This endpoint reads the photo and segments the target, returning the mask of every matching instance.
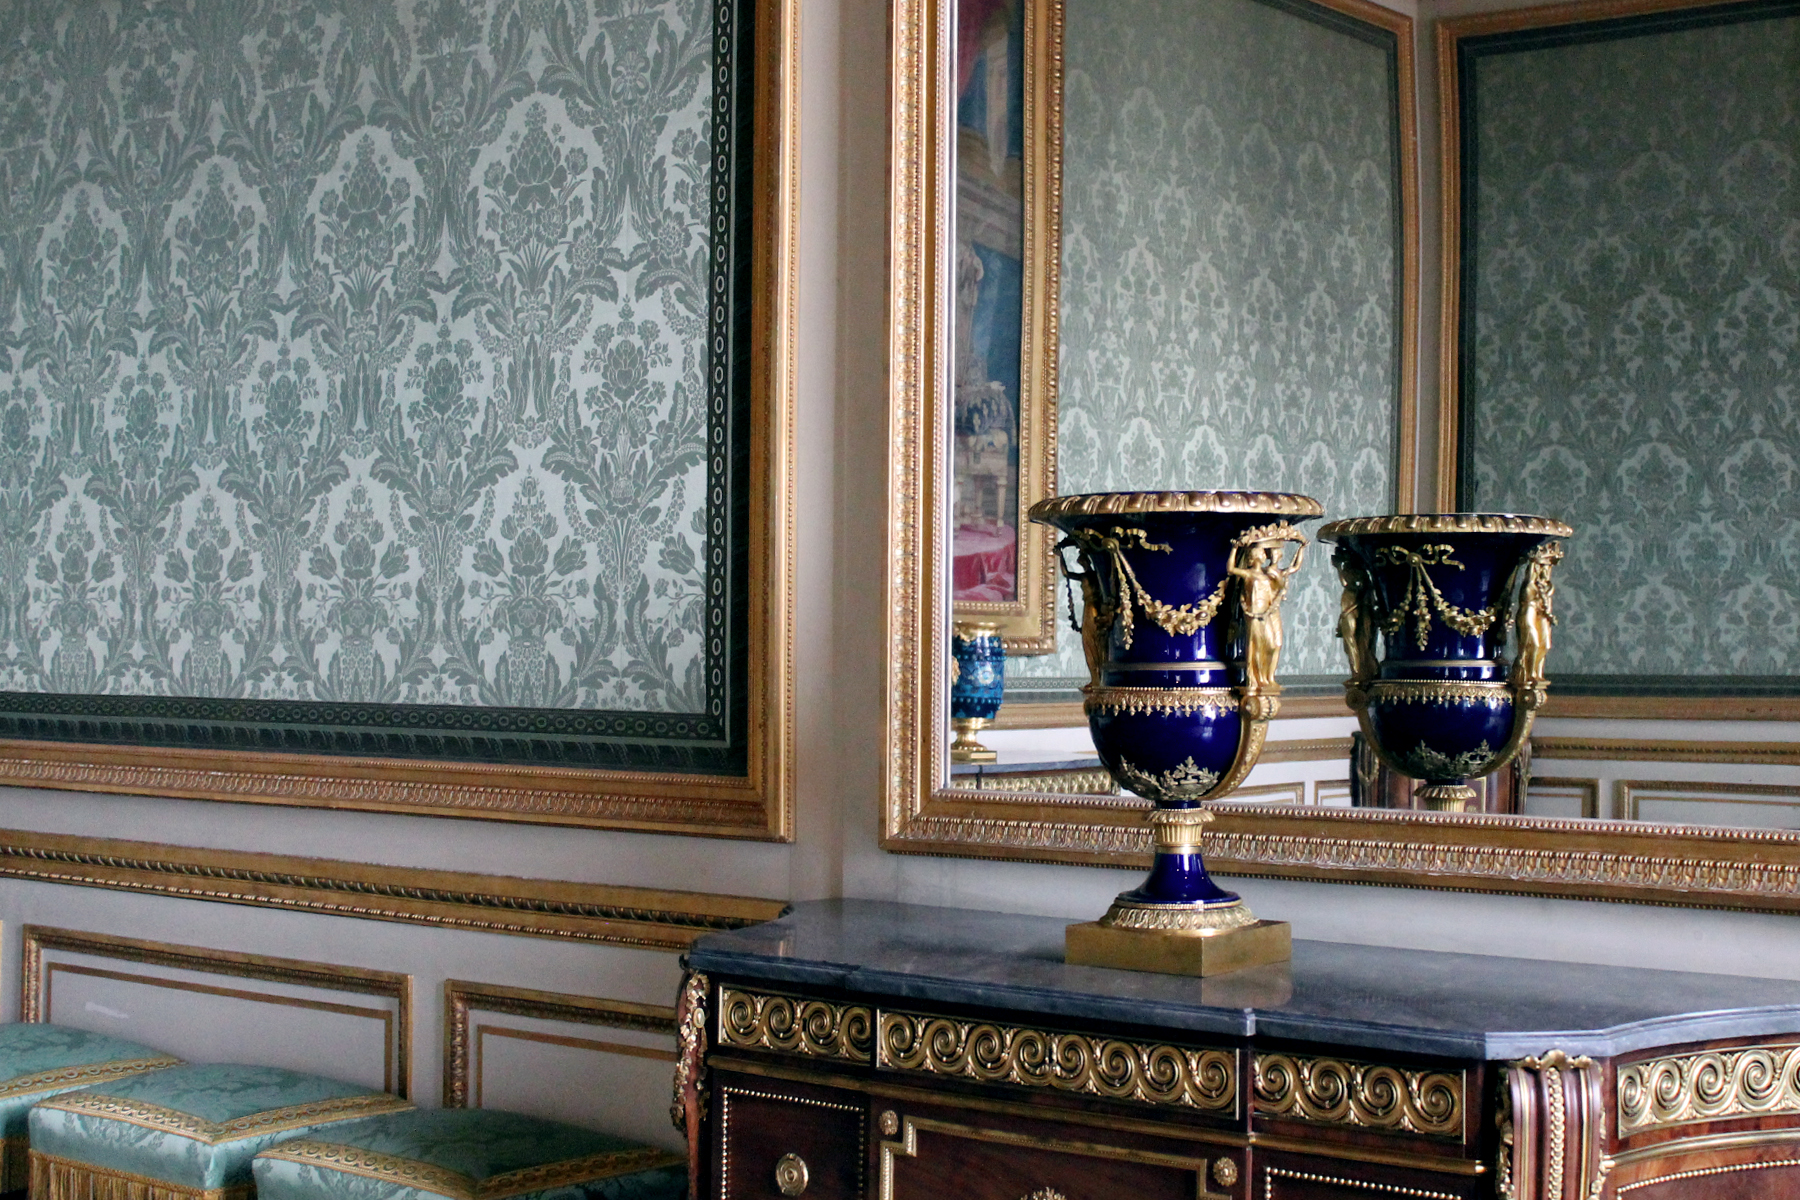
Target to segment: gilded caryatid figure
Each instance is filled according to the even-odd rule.
[[[1240,601],[1246,633],[1245,690],[1251,694],[1276,692],[1275,675],[1283,642],[1280,607],[1291,578],[1301,567],[1304,556],[1304,542],[1300,545],[1291,563],[1285,566],[1282,562],[1282,544],[1293,537],[1282,536],[1249,542],[1239,547],[1227,572],[1239,581]]]
[[[1354,557],[1340,549],[1332,557],[1343,587],[1340,602],[1340,614],[1337,625],[1337,636],[1341,639],[1350,667],[1350,682],[1361,685],[1373,679],[1379,667],[1376,646],[1377,623],[1373,582],[1367,572]]]
[[[1512,681],[1518,691],[1541,694],[1546,682],[1545,664],[1552,640],[1552,629],[1556,622],[1553,610],[1554,587],[1551,569],[1564,556],[1560,542],[1548,542],[1531,551],[1517,609],[1517,652],[1512,671]]]

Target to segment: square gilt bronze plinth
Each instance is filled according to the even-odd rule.
[[[1291,959],[1291,928],[1288,922],[1259,920],[1250,925],[1213,932],[1200,932],[1117,928],[1094,921],[1067,926],[1065,961],[1072,965],[1088,965],[1140,971],[1198,976],[1211,976]]]

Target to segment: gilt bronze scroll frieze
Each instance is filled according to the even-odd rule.
[[[881,1012],[876,1047],[877,1068],[1060,1091],[1231,1114],[1237,1111],[1238,1077],[1236,1051],[1181,1046],[918,1014]]]
[[[719,1007],[719,1042],[722,1046],[787,1053],[816,1058],[833,1058],[865,1064],[871,1060],[871,1011],[867,1006],[835,1004],[827,1001],[772,994],[758,994],[721,987]]]
[[[1336,1125],[1463,1139],[1467,1107],[1466,1074],[1460,1071],[1422,1070],[1375,1063],[1275,1053],[1256,1054],[1253,1110],[1257,1115]]]

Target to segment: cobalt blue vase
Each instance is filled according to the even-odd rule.
[[[1278,712],[1280,687],[1273,681],[1281,646],[1280,604],[1307,543],[1293,522],[1321,516],[1321,506],[1309,496],[1281,493],[1204,491],[1094,494],[1052,498],[1032,506],[1030,518],[1060,530],[1059,554],[1066,577],[1082,586],[1080,632],[1090,674],[1083,701],[1097,753],[1120,786],[1153,802],[1154,865],[1143,886],[1119,896],[1099,925],[1112,929],[1214,932],[1260,924],[1238,897],[1210,880],[1200,854],[1201,830],[1213,816],[1203,805],[1237,788],[1259,758],[1268,722]]]
[[[1552,569],[1562,556],[1560,541],[1574,532],[1567,524],[1550,518],[1504,514],[1435,514],[1355,518],[1326,524],[1318,536],[1339,546],[1333,558],[1344,587],[1338,628],[1351,668],[1345,694],[1369,742],[1391,769],[1425,783],[1416,794],[1428,810],[1459,812],[1477,795],[1467,780],[1484,776],[1508,763],[1522,747],[1549,685],[1544,668],[1554,622]]]
[[[977,740],[976,734],[993,720],[1003,701],[1005,655],[1004,644],[996,623],[960,621],[954,625],[951,647],[954,668],[951,690],[951,716],[955,737],[950,748],[953,762],[991,763],[996,761],[996,754]]]

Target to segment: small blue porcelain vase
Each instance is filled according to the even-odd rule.
[[[1320,538],[1339,547],[1333,558],[1344,586],[1338,628],[1351,668],[1345,695],[1371,745],[1392,770],[1426,783],[1416,794],[1428,810],[1459,812],[1477,795],[1467,780],[1488,775],[1517,756],[1547,691],[1545,663],[1554,623],[1552,569],[1562,556],[1560,540],[1574,533],[1568,525],[1550,518],[1504,514],[1439,514],[1372,517],[1335,521],[1320,529]]]
[[[1258,923],[1239,897],[1210,881],[1200,854],[1201,829],[1213,816],[1202,805],[1235,789],[1259,759],[1268,721],[1278,712],[1280,687],[1273,681],[1282,642],[1280,608],[1290,578],[1299,568],[1307,540],[1292,522],[1320,516],[1322,507],[1309,496],[1282,493],[1208,491],[1095,494],[1059,497],[1034,504],[1029,517],[1059,529],[1063,571],[1082,587],[1081,635],[1091,679],[1082,691],[1093,740],[1102,762],[1123,787],[1153,802],[1154,861],[1144,885],[1119,897],[1099,924],[1110,929],[1221,931]]]
[[[951,641],[953,676],[951,691],[952,726],[956,735],[951,745],[952,761],[969,763],[993,763],[997,755],[978,741],[975,735],[993,720],[1003,702],[1005,649],[996,623],[960,621],[955,624]]]

